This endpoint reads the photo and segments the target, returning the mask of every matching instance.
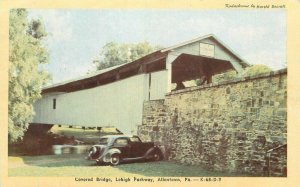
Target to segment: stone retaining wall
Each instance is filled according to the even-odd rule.
[[[162,142],[163,132],[162,128],[167,127],[167,122],[168,118],[165,105],[164,104],[164,100],[151,100],[153,101],[146,102],[144,103],[143,114],[143,123],[142,125],[138,127],[138,133],[140,137],[143,141],[150,141],[158,143]]]
[[[253,77],[249,77],[233,81],[220,84],[209,85],[184,89],[167,94],[165,100],[151,101],[145,102],[144,107],[143,124],[139,126],[138,134],[143,140],[150,141],[154,141],[162,145],[167,159],[176,161],[182,163],[196,165],[198,164],[203,165],[213,170],[246,173],[262,176],[286,176],[287,165],[286,147],[282,147],[272,151],[270,155],[266,154],[267,150],[286,144],[287,126],[287,70],[282,70],[277,72]]]

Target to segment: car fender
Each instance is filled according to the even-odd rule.
[[[116,148],[111,148],[113,149],[108,150],[106,154],[112,155],[115,154],[121,154],[121,151],[120,150]]]
[[[152,147],[149,149],[148,150],[145,154],[144,157],[146,157],[153,153],[153,152],[157,151],[161,153],[161,149],[160,151],[159,147],[155,146],[153,147]]]
[[[100,155],[100,153],[101,147],[96,145],[95,145],[91,147],[90,147],[88,151],[88,154],[87,159],[91,159],[89,160],[95,159],[98,157],[96,156],[97,154]]]
[[[99,160],[103,160],[105,162],[109,162],[110,160],[111,155],[116,154],[121,154],[121,151],[119,149],[113,148],[108,150],[107,150],[100,156]]]

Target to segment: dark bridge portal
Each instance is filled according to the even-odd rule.
[[[185,81],[187,81],[197,79],[204,79],[208,82],[206,83],[211,83],[211,79],[213,75],[225,72],[229,70],[234,70],[234,68],[229,61],[218,59],[201,56],[198,56],[186,54],[181,54],[172,64],[172,83],[176,83],[179,84]]]

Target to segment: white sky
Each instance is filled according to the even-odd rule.
[[[92,60],[98,55],[100,50],[107,42],[132,43],[147,41],[154,45],[159,45],[167,47],[208,34],[214,34],[243,58],[251,64],[265,64],[276,70],[281,68],[286,67],[286,15],[284,10],[175,10],[159,10],[151,9],[139,10],[103,9],[96,10],[52,9],[31,9],[29,12],[29,18],[41,18],[44,22],[46,29],[49,34],[46,44],[50,53],[50,63],[44,67],[48,71],[53,75],[53,83],[59,82],[85,75],[92,65]]]

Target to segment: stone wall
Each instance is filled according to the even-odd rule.
[[[286,176],[287,167],[286,146],[273,150],[267,155],[268,150],[286,144],[287,126],[287,70],[282,70],[277,72],[253,77],[242,78],[237,80],[223,83],[190,88],[169,93],[164,100],[146,102],[144,105],[143,124],[139,126],[138,133],[143,140],[159,142],[163,146],[166,158],[172,160],[182,163],[195,165],[199,164],[214,170],[253,174],[261,176]]]
[[[164,104],[164,100],[154,100],[150,101],[144,102],[143,113],[143,124],[138,127],[138,133],[140,137],[143,141],[151,141],[157,143],[163,142],[162,141],[163,134],[162,133],[164,128],[167,127],[167,122],[168,118],[166,110],[166,106]]]

